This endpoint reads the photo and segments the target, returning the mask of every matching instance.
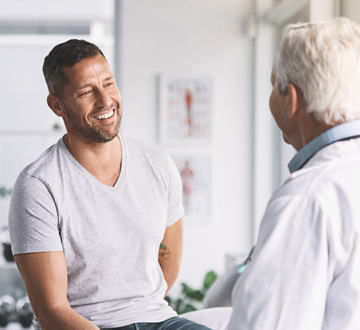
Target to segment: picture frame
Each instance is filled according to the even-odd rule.
[[[159,77],[159,139],[161,144],[168,144],[181,146],[192,145],[210,145],[212,138],[212,77],[182,76],[173,76],[163,75]]]
[[[211,186],[212,170],[212,158],[210,153],[184,153],[169,153],[179,171],[182,181],[183,194],[182,195],[183,203],[185,211],[184,218],[184,223],[187,225],[205,225],[211,223],[211,204],[212,206],[211,200],[212,190]]]

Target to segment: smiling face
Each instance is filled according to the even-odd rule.
[[[76,138],[88,143],[104,143],[113,140],[119,132],[121,119],[121,96],[116,84],[115,79],[106,60],[102,55],[97,56],[84,59],[77,63],[72,67],[64,67],[63,70],[70,82],[64,86],[63,92],[63,96],[59,102],[61,110],[57,114],[63,117],[69,136]]]

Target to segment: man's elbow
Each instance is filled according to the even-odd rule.
[[[54,329],[54,324],[56,324],[59,317],[66,318],[66,315],[70,314],[72,310],[67,300],[66,302],[52,302],[36,303],[32,304],[33,311],[36,318],[39,323],[42,330],[50,330]]]

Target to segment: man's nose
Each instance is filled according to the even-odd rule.
[[[110,107],[112,103],[112,100],[110,96],[106,91],[104,88],[99,88],[97,92],[97,96],[96,105],[99,106],[106,107]]]

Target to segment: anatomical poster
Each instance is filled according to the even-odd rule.
[[[203,77],[179,77],[161,76],[159,81],[160,89],[159,87],[160,142],[164,144],[175,144],[186,145],[192,143],[207,144],[211,141],[212,129],[212,79]]]
[[[184,220],[185,224],[201,225],[209,223],[211,215],[211,156],[208,154],[176,154],[172,153],[171,156],[175,163],[179,171],[182,182],[182,193],[183,203],[185,210]]]

